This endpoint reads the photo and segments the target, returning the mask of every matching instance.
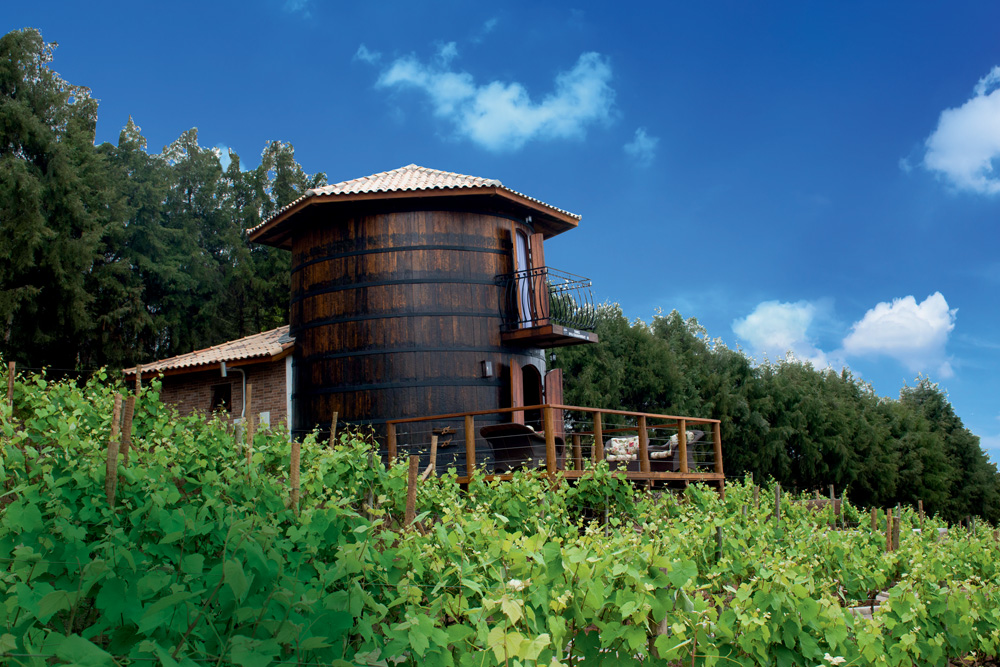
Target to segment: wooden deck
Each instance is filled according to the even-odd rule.
[[[589,467],[605,459],[613,472],[638,484],[644,483],[650,486],[685,486],[692,482],[712,483],[723,493],[725,477],[722,457],[721,422],[714,419],[603,409],[557,404],[545,404],[497,410],[457,413],[387,421],[385,452],[391,461],[404,454],[416,454],[422,456],[421,468],[429,465],[442,471],[450,467],[457,469],[459,483],[467,485],[473,478],[510,480],[515,470],[536,469],[544,471],[554,483],[560,479],[575,480],[590,474]]]

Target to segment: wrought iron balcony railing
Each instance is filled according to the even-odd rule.
[[[551,324],[555,324],[586,331],[593,331],[596,326],[596,315],[590,279],[548,267],[541,267],[497,276],[496,280],[500,288],[500,312],[504,319],[503,332]]]

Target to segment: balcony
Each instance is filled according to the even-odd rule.
[[[549,267],[540,267],[497,276],[496,280],[500,288],[500,311],[503,318],[500,337],[504,343],[542,348],[549,348],[598,341],[597,335],[593,331],[596,325],[596,313],[589,279]]]

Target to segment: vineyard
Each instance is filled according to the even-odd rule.
[[[1000,568],[995,533],[989,524],[953,527],[903,508],[899,548],[887,552],[884,511],[871,529],[869,512],[844,501],[840,518],[829,508],[817,511],[785,493],[776,519],[773,490],[730,481],[723,500],[714,490],[693,487],[680,496],[637,490],[601,466],[574,486],[522,472],[503,484],[474,479],[464,491],[449,474],[420,480],[413,523],[406,525],[407,468],[374,459],[363,435],[343,432],[334,445],[309,437],[302,444],[298,471],[292,471],[292,446],[280,432],[260,430],[248,450],[224,421],[177,417],[157,402],[155,384],[135,404],[130,454],[108,466],[116,389],[100,373],[84,385],[21,376],[0,415],[3,454],[0,471],[0,663],[12,665],[242,665],[629,665],[945,665],[961,659],[969,665],[997,654],[1000,643]],[[870,618],[849,609],[874,605]]]

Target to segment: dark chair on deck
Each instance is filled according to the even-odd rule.
[[[526,468],[545,467],[546,463],[545,433],[535,431],[526,425],[512,423],[483,426],[479,434],[491,444],[495,463],[494,472],[503,473]],[[563,438],[557,436],[555,440],[557,457],[557,467],[562,467],[564,444]]]

